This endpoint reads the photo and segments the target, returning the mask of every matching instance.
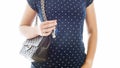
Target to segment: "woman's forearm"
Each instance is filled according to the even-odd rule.
[[[38,36],[37,26],[33,27],[29,26],[20,26],[20,28],[19,28],[21,33],[28,39]]]
[[[88,48],[87,52],[86,61],[85,62],[92,64],[93,60],[96,50],[97,37],[97,31],[93,31],[88,34],[90,34],[89,37],[88,44]]]

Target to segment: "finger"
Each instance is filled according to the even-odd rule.
[[[56,23],[57,25],[57,20],[48,20],[50,21],[45,21],[41,23],[41,25],[45,25],[53,23]]]
[[[51,31],[49,32],[47,32],[43,33],[43,36],[47,36],[51,34],[53,32]]]
[[[58,25],[56,23],[52,22],[49,23],[49,24],[43,26],[44,28],[48,28]]]
[[[50,23],[48,24],[55,23],[57,24],[57,20],[48,20],[44,22],[44,25],[48,25],[46,24]]]
[[[44,32],[49,32],[55,29],[57,27],[50,27],[52,28],[44,29]]]
[[[55,22],[48,22],[47,24],[42,26],[42,28],[48,28],[53,27],[57,25]]]

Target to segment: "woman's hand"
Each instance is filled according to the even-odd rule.
[[[51,20],[49,21],[45,21],[40,24],[37,29],[38,35],[43,36],[47,36],[51,34],[54,29],[55,29],[57,24],[57,20]]]

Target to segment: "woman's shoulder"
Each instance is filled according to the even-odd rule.
[[[91,3],[92,5],[93,0],[86,0],[86,7],[88,7]]]
[[[27,0],[28,5],[34,10],[37,11],[37,5],[39,1],[40,3],[40,0]]]

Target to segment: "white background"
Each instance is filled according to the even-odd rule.
[[[93,65],[93,68],[120,68],[119,62],[120,60],[120,39],[120,20],[119,18],[120,14],[120,10],[119,8],[120,4],[119,0],[96,0],[94,1],[95,5],[96,15],[97,19],[98,31],[98,38],[97,49]],[[23,43],[24,38],[20,33],[18,27],[20,23],[21,19],[23,15],[24,9],[25,11],[26,0],[3,0],[1,1],[0,2],[0,68],[30,68],[30,62],[24,58],[20,55],[19,56],[19,51],[22,46],[22,41]],[[87,30],[85,25],[84,32],[84,40],[86,48],[87,46],[87,42],[86,42],[88,37],[87,34]]]

